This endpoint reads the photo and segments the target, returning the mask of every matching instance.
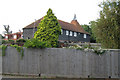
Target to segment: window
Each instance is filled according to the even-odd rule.
[[[61,34],[63,34],[63,29],[61,29]]]
[[[66,30],[66,35],[69,35],[69,31]]]
[[[84,38],[86,38],[86,34],[84,34]]]
[[[76,37],[77,36],[77,32],[74,32],[74,36]]]
[[[70,36],[72,36],[72,31],[70,31]]]
[[[8,36],[5,36],[6,39],[8,39]]]
[[[14,35],[14,39],[18,38],[17,37],[17,35]]]
[[[27,37],[27,39],[30,39],[30,37]]]
[[[21,38],[23,38],[23,35],[21,35]]]

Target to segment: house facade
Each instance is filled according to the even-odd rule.
[[[13,40],[22,39],[23,37],[23,32],[17,32],[17,33],[5,34],[5,39],[3,40],[8,40],[9,39]]]
[[[79,42],[90,42],[90,37],[89,33],[84,30],[80,25],[75,17],[74,18],[71,22],[71,23],[66,22],[61,20],[58,20],[59,23],[61,27],[61,35],[59,35],[59,41],[64,41]],[[23,38],[26,39],[30,39],[34,37],[35,30],[36,32],[37,30],[37,26],[38,26],[40,22],[43,18],[40,19],[34,22],[23,28]]]

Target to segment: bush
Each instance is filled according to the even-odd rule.
[[[8,40],[2,40],[2,44],[12,44],[16,41],[10,39]]]
[[[23,46],[26,41],[25,39],[18,39],[20,40],[16,40],[16,44],[19,46]]]
[[[23,43],[27,41],[24,39],[18,39],[20,40],[16,40],[16,42],[22,42]]]
[[[8,43],[12,44],[16,41],[10,39],[9,38]]]
[[[41,41],[38,39],[33,39],[35,38],[27,40],[26,41],[24,44],[24,47],[29,48],[46,48],[51,47],[50,43],[49,42]]]
[[[2,40],[2,44],[7,44],[9,42],[6,40]]]

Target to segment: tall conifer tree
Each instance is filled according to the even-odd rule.
[[[58,22],[57,18],[53,13],[51,9],[50,8],[47,12],[47,15],[45,15],[39,24],[38,28],[37,26],[37,31],[35,32],[34,37],[35,38],[39,39],[41,41],[48,41],[51,45],[52,47],[56,47],[57,46],[57,42],[60,34],[61,34],[61,27]]]

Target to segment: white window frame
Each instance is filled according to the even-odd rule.
[[[69,31],[67,29],[66,31],[66,35],[69,35]]]
[[[74,37],[77,37],[77,32],[74,32]]]
[[[71,30],[70,32],[70,36],[72,36],[73,32]]]
[[[13,39],[17,39],[17,35],[12,36],[15,38]]]
[[[6,39],[8,39],[8,36],[5,36]]]
[[[63,29],[61,29],[61,34],[63,34]]]
[[[84,34],[84,38],[87,38],[87,36],[88,35]]]

